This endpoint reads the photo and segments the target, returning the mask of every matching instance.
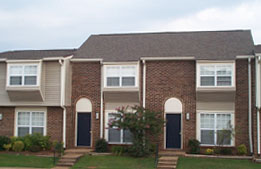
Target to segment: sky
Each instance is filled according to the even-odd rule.
[[[189,31],[220,30],[251,29],[255,44],[261,44],[261,0],[165,0],[0,0],[0,52],[14,50],[39,49],[58,49],[77,48],[92,34],[123,33],[150,32]]]

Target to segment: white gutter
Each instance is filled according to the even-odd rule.
[[[195,57],[193,56],[179,56],[175,57],[142,57],[139,59],[144,60],[152,60],[150,61],[157,60],[195,60]]]
[[[65,98],[65,85],[66,81],[65,83],[66,73],[66,68],[65,61],[70,59],[74,56],[69,56],[71,57],[64,58],[59,60],[59,62],[61,66],[61,103],[60,101],[61,106],[63,109],[63,140],[64,148],[66,148],[66,118],[67,120],[66,115]]]
[[[101,92],[100,95],[101,99],[100,104],[101,104],[100,109],[100,138],[103,138],[103,115],[104,117],[103,108],[103,64],[101,60],[100,64],[101,62],[101,90],[100,88]]]
[[[259,60],[260,62],[260,56],[256,56],[256,61],[255,59],[256,63],[256,101],[257,117],[257,127],[256,125],[257,129],[257,153],[260,154],[260,88],[261,84],[260,77],[260,65]]]
[[[82,59],[78,58],[75,58],[71,59],[71,62],[98,62],[96,61],[101,62],[103,61],[103,59],[97,58],[92,58],[94,59],[90,58],[91,59],[85,58]]]
[[[143,108],[145,108],[146,104],[145,105],[146,97],[145,99],[146,95],[146,62],[147,61],[143,60]]]
[[[252,113],[251,109],[252,111],[252,107],[251,100],[252,102],[251,94],[252,90],[251,89],[251,57],[249,57],[248,60],[248,89],[249,87],[248,94],[249,105],[248,108],[249,108],[248,113],[249,133],[249,140],[250,152],[252,155],[253,151],[252,138]]]

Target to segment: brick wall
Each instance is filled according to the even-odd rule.
[[[14,134],[14,125],[15,119],[14,121],[15,115],[15,108],[13,107],[0,107],[0,113],[2,113],[2,120],[0,120],[0,136],[13,136]]]
[[[63,141],[63,109],[59,107],[47,107],[47,135],[50,136],[52,141]]]
[[[172,97],[178,98],[182,102],[183,108],[183,120],[182,118],[183,126],[183,146],[185,150],[187,147],[188,139],[196,137],[196,97],[195,84],[196,86],[195,78],[196,74],[195,67],[195,61],[150,61],[146,63],[147,67],[146,72],[146,108],[153,110],[158,111],[164,112],[164,105],[166,100]],[[164,149],[164,135],[161,135],[160,149]],[[185,120],[185,115],[186,111],[190,113],[190,121]]]
[[[82,63],[73,63],[72,66],[72,103],[71,107],[67,107],[67,142],[68,140],[67,146],[72,148],[75,144],[75,119],[76,115],[75,106],[77,101],[81,98],[87,98],[91,101],[92,105],[92,122],[91,126],[92,130],[92,145],[94,146],[95,143],[98,138],[99,140],[100,132],[100,120],[96,120],[95,115],[96,111],[100,113],[100,98],[101,70],[100,63],[98,62],[86,62]]]

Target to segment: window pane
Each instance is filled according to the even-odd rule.
[[[201,130],[201,144],[208,144],[213,145],[214,143],[214,130]]]
[[[213,66],[200,66],[200,75],[215,75],[215,67]]]
[[[23,72],[23,67],[21,66],[10,66],[10,75],[21,75]]]
[[[124,76],[135,76],[136,74],[136,67],[134,66],[123,66],[121,70],[121,75]]]
[[[123,142],[127,142],[128,143],[132,142],[132,133],[128,130],[124,130],[123,133]]]
[[[39,133],[43,135],[44,128],[42,127],[33,127],[32,130],[32,134],[37,133]]]
[[[231,127],[231,115],[229,114],[217,114],[216,126],[217,124],[216,128],[221,130],[224,129],[230,129]]]
[[[217,75],[232,75],[232,66],[230,65],[226,65],[222,66],[218,66],[216,67],[217,69]]]
[[[107,77],[115,76],[114,77],[116,76],[117,77],[121,76],[120,75],[120,67],[107,67],[106,72]]]
[[[37,76],[25,76],[24,78],[25,82],[24,80],[24,85],[36,85],[37,83]]]
[[[22,85],[22,76],[10,76],[10,85]]]
[[[37,75],[37,66],[35,65],[28,65],[30,66],[25,66],[24,69],[24,73],[27,75]]]
[[[18,136],[21,137],[25,136],[25,135],[29,134],[29,127],[18,127]]]
[[[108,129],[109,131],[109,142],[116,142],[120,143],[121,138],[120,134],[121,136],[121,130],[117,129],[110,128]]]
[[[200,78],[200,85],[203,86],[214,86],[215,84],[215,77],[214,76],[212,77],[213,76],[210,77],[206,76],[208,77],[202,76]]]
[[[217,86],[231,86],[232,82],[231,84],[231,76],[218,76],[217,79]]]
[[[119,86],[120,84],[119,80],[121,79],[118,77],[107,77],[107,86]]]
[[[214,127],[214,114],[201,114],[200,117],[200,128],[203,129],[201,128],[210,129],[214,129],[215,125]]]
[[[220,145],[231,145],[231,130],[221,130],[217,131],[217,144]]]
[[[44,112],[32,112],[32,126],[44,126]]]
[[[135,86],[135,77],[122,77],[122,86]]]
[[[30,123],[30,113],[28,112],[18,112],[18,125],[29,125]]]

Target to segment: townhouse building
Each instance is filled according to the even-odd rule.
[[[235,135],[224,140],[223,145],[234,150],[239,144],[245,144],[248,148],[249,153],[260,154],[260,65],[261,47],[254,44],[250,30],[233,30],[227,31],[175,32],[123,34],[91,35],[78,49],[66,50],[15,51],[0,53],[0,113],[2,117],[0,121],[0,135],[19,136],[39,132],[51,136],[51,139],[65,142],[66,148],[81,147],[94,147],[96,140],[103,137],[112,145],[126,145],[131,144],[131,135],[129,131],[109,128],[108,123],[119,106],[129,107],[137,105],[160,112],[167,122],[162,132],[160,144],[160,149],[173,149],[188,150],[188,139],[199,139],[202,148],[217,146],[221,130],[235,129]]]

